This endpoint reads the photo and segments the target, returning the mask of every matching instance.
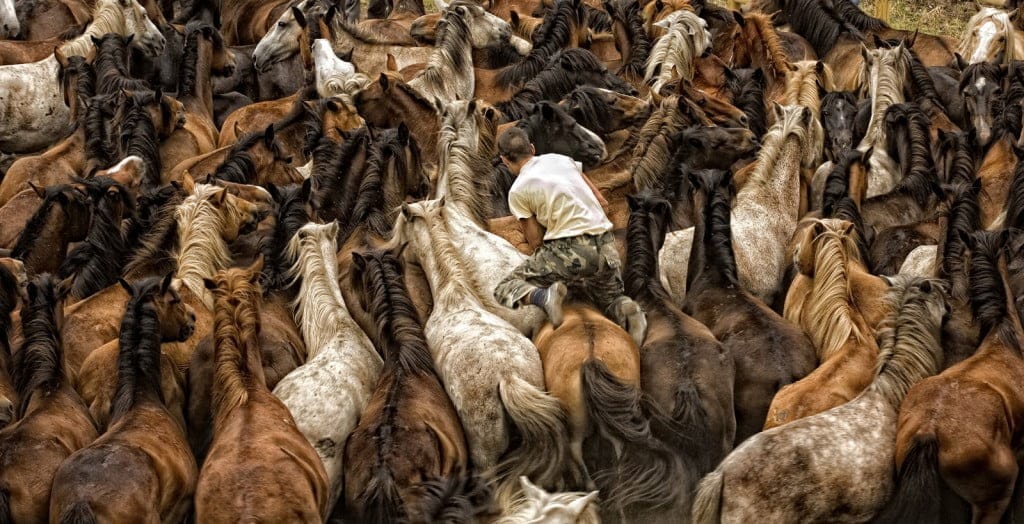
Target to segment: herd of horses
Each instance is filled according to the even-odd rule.
[[[740,13],[700,0],[439,0],[429,14],[419,0],[329,0],[0,0],[0,522],[636,522],[1014,522],[1024,519],[1020,464],[1024,440],[1024,60],[1024,10],[980,8],[960,39],[891,28],[847,0],[755,0]],[[511,125],[527,130],[539,154],[560,153],[577,159],[608,200],[627,293],[647,312],[648,329],[642,345],[592,307],[585,288],[573,290],[560,327],[550,326],[539,307],[502,308],[493,288],[531,249],[506,202],[514,178],[497,157],[496,136]]]

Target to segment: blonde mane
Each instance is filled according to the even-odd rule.
[[[882,395],[897,410],[910,387],[923,378],[937,373],[942,356],[941,337],[941,322],[945,309],[945,287],[941,281],[900,275],[891,280],[892,287],[885,297],[892,309],[879,326],[877,337],[880,349],[876,370],[876,379],[870,387]]]
[[[974,50],[980,43],[974,33],[978,29],[987,21],[991,21],[999,27],[998,34],[1003,37],[1003,57],[1002,64],[1009,64],[1018,59],[1016,55],[1016,34],[1014,25],[1010,18],[1009,13],[1001,9],[989,7],[983,7],[970,18],[965,28],[957,51],[965,59],[969,61],[973,58]],[[986,60],[992,60],[995,56],[986,56]]]
[[[764,54],[762,66],[770,77],[779,78],[787,76],[792,66],[780,39],[771,21],[770,16],[762,13],[750,13],[743,16],[746,23],[744,31],[752,30],[762,44]],[[752,64],[757,67],[758,62],[751,56]]]
[[[671,14],[658,24],[666,24],[667,32],[654,45],[649,56],[645,73],[645,82],[651,83],[653,92],[658,92],[665,84],[674,79],[674,73],[678,73],[678,77],[690,81],[694,78],[694,61],[700,53],[710,45],[710,35],[706,28],[706,22],[691,11],[682,10]]]
[[[346,333],[352,333],[359,329],[349,313],[339,287],[336,257],[337,247],[337,222],[324,225],[310,223],[304,226],[292,237],[286,248],[286,257],[294,261],[290,271],[292,282],[300,282],[300,288],[293,305],[296,322],[302,331],[308,354],[307,362],[311,360],[335,339]]]
[[[820,91],[823,89],[830,92],[835,90],[832,68],[825,63],[812,60],[806,60],[795,63],[792,71],[787,77],[784,98],[786,104],[797,105],[810,108],[816,116],[820,113]],[[823,66],[820,76],[817,70],[819,62]]]
[[[879,148],[884,147],[884,114],[891,105],[904,102],[903,89],[908,66],[906,52],[901,45],[893,49],[875,49],[870,51],[874,61],[867,75],[869,95],[871,99],[871,117],[866,135],[862,141],[862,145],[869,144]],[[865,75],[862,69],[862,77]]]
[[[760,193],[763,187],[772,183],[777,179],[775,167],[782,155],[785,144],[790,136],[795,137],[801,144],[802,158],[801,162],[805,165],[814,160],[806,158],[810,155],[814,155],[810,142],[811,134],[801,121],[804,107],[788,105],[782,107],[781,114],[772,128],[765,134],[760,151],[747,181],[737,195],[737,200],[747,193]]]
[[[108,33],[124,34],[127,30],[123,9],[117,0],[97,0],[93,13],[92,21],[81,35],[60,45],[59,49],[66,56],[87,56],[95,48],[91,38],[100,38]]]
[[[212,310],[214,305],[212,296],[205,287],[204,279],[212,278],[216,272],[230,265],[232,258],[227,244],[221,235],[224,225],[223,211],[217,208],[211,200],[224,189],[210,184],[196,184],[193,194],[187,197],[177,208],[175,212],[178,232],[178,252],[176,256],[177,275],[195,296],[200,297],[208,309]]]
[[[486,220],[489,213],[489,204],[486,200],[479,185],[489,179],[492,169],[486,143],[481,142],[482,136],[476,110],[469,112],[474,103],[463,101],[455,101],[447,107],[441,118],[442,122],[438,137],[439,163],[435,193],[435,198],[445,198],[449,205],[454,204],[462,207],[477,225],[486,228]]]
[[[215,356],[215,375],[212,404],[215,416],[215,426],[220,427],[227,416],[248,401],[248,392],[255,387],[266,388],[264,372],[259,360],[259,334],[260,324],[259,309],[261,294],[259,287],[251,282],[253,274],[247,270],[238,268],[219,271],[215,278],[217,288],[212,292],[215,296],[214,320]]]

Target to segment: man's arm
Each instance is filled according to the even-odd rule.
[[[603,196],[600,191],[593,183],[585,173],[581,172],[580,171],[580,175],[591,190],[596,198],[598,202],[602,207],[606,207],[609,205],[607,201]]]
[[[519,220],[520,226],[528,244],[532,250],[536,250],[543,242],[543,228],[535,216],[531,215],[530,217]]]

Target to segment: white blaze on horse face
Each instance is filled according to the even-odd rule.
[[[991,46],[993,45],[999,32],[997,25],[993,20],[987,20],[979,27],[977,36],[978,42],[971,55],[969,62],[971,64],[983,62],[987,60]]]
[[[16,36],[20,33],[20,24],[17,18],[14,0],[0,0],[0,39],[12,38]]]

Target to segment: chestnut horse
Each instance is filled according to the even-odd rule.
[[[183,302],[178,292],[182,284],[169,274],[163,278],[150,277],[131,284],[121,281],[130,296],[121,326],[116,391],[110,415],[111,425],[99,439],[70,456],[56,472],[50,497],[49,514],[61,522],[138,520],[178,522],[190,513],[197,474],[197,466],[188,447],[183,428],[165,406],[160,384],[160,340],[184,341],[193,333],[195,318],[192,308]]]
[[[322,463],[312,447],[299,430],[287,408],[267,387],[259,345],[261,325],[260,320],[261,291],[258,284],[263,264],[262,257],[250,268],[223,270],[204,282],[215,296],[214,316],[215,362],[212,405],[214,432],[212,442],[197,483],[195,497],[196,519],[205,522],[235,522],[240,519],[318,523],[326,517],[329,497],[327,476]]]
[[[59,326],[63,316],[60,290],[55,277],[42,275],[28,283],[28,301],[22,311],[22,345],[15,355],[13,373],[21,399],[16,409],[18,421],[0,431],[0,460],[5,465],[0,472],[0,519],[9,522],[46,522],[49,510],[50,487],[57,469],[68,456],[94,441],[99,436],[84,403],[72,387],[70,374],[62,353]],[[4,267],[0,272],[10,275]]]
[[[12,316],[15,311],[21,308],[25,297],[23,285],[25,278],[23,264],[19,261],[9,258],[0,258],[0,430],[15,420],[15,413],[18,402],[18,393],[13,382],[11,335],[15,320]]]

